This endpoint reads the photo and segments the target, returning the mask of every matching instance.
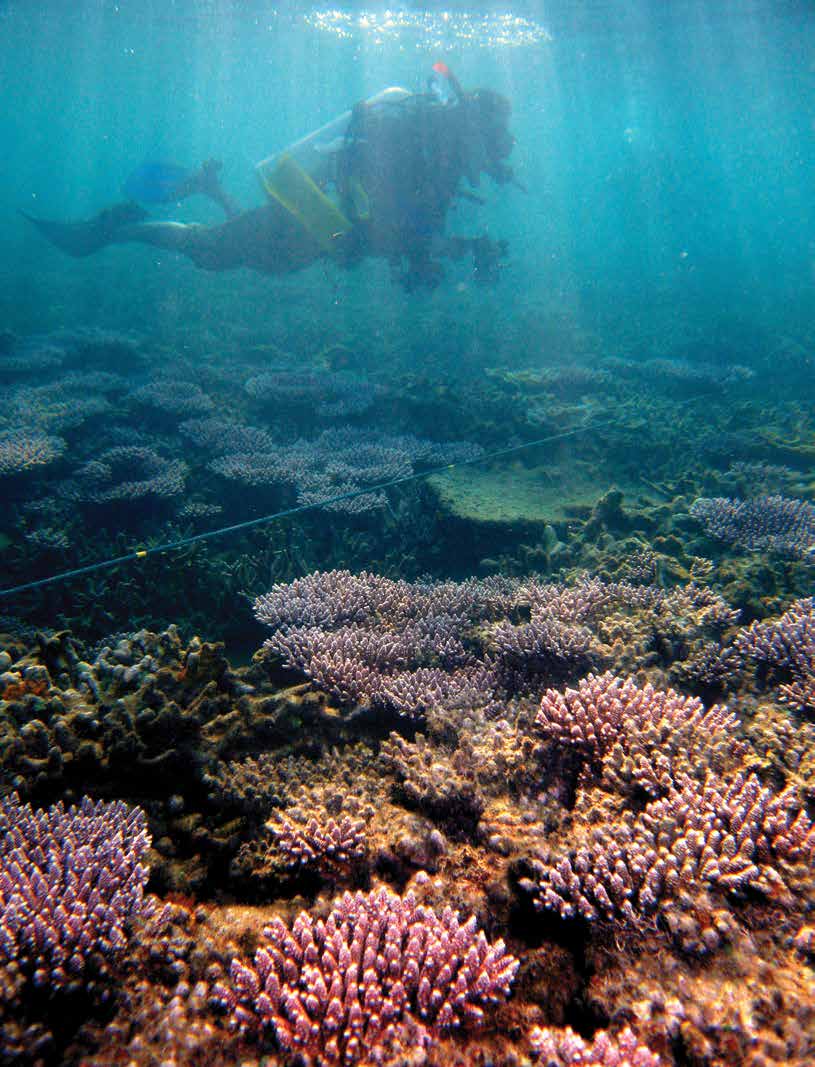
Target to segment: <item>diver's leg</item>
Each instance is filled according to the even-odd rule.
[[[225,270],[246,267],[268,274],[285,274],[309,265],[324,254],[322,248],[301,224],[275,201],[270,201],[262,206],[239,214],[234,218],[218,225],[186,224],[170,221],[143,221],[145,213],[134,204],[119,205],[86,222],[64,223],[39,220],[26,215],[47,239],[72,256],[86,256],[108,245],[134,242],[182,254],[204,269]]]
[[[22,213],[52,244],[73,257],[85,257],[110,245],[134,242],[186,255],[198,265],[210,269],[226,269],[244,264],[243,250],[230,234],[230,223],[209,227],[199,224],[185,224],[169,221],[144,221],[147,213],[133,203],[125,203],[106,209],[90,220],[77,222],[64,222],[39,219]]]
[[[122,227],[109,243],[139,243],[181,254],[192,260],[197,266],[211,270],[226,270],[246,265],[246,255],[247,249],[234,241],[229,223],[213,226],[194,223],[187,224],[170,221],[150,221]]]
[[[472,253],[473,263],[473,277],[478,284],[485,285],[493,284],[498,278],[508,253],[508,242],[504,240],[492,240],[486,234],[471,238],[455,236],[446,237],[437,254],[453,260],[458,260],[468,253]]]
[[[199,194],[207,197],[220,206],[228,220],[235,218],[240,214],[240,210],[236,203],[226,192],[221,185],[219,176],[223,165],[219,160],[211,159],[204,162],[199,169],[182,183],[176,191],[177,198],[181,200],[195,194]]]
[[[166,220],[164,221],[147,221],[121,227],[110,239],[109,244],[136,243],[144,244],[163,249],[189,255],[200,246],[209,228],[199,223],[182,223]]]

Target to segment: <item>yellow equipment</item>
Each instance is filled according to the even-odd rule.
[[[343,147],[353,112],[349,110],[285,149],[262,160],[255,167],[266,194],[279,202],[314,238],[323,249],[330,251],[337,237],[348,232],[353,225],[334,200],[330,199],[320,188],[337,182],[337,158]],[[366,192],[358,181],[352,180],[348,188],[349,208],[357,222],[367,221],[370,216],[370,206]],[[411,93],[404,88],[390,87],[363,101],[366,107],[390,106],[410,98]]]
[[[304,169],[288,154],[280,154],[273,169],[262,172],[262,182],[267,193],[281,204],[304,228],[324,250],[330,251],[336,239],[349,231],[352,225],[336,204],[324,194]]]

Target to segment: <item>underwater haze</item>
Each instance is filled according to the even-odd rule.
[[[145,315],[167,320],[166,295],[177,288],[187,314],[207,299],[206,280],[187,275],[183,266],[132,250],[107,252],[103,264],[67,271],[58,257],[35,245],[14,210],[57,216],[84,216],[116,200],[127,175],[145,159],[168,158],[190,167],[213,155],[224,161],[224,183],[244,205],[261,198],[253,165],[388,84],[422,89],[432,61],[445,59],[466,87],[483,85],[505,93],[513,103],[512,127],[518,139],[513,165],[529,192],[490,197],[489,224],[511,242],[512,255],[496,305],[498,312],[556,296],[589,326],[627,321],[670,304],[700,323],[709,316],[726,345],[728,325],[751,336],[805,314],[813,271],[812,19],[808,4],[677,3],[523,5],[519,29],[494,27],[496,16],[475,14],[460,35],[433,10],[431,30],[422,29],[419,8],[408,8],[407,27],[389,34],[365,28],[359,9],[344,20],[317,19],[250,4],[3,4],[4,165],[0,193],[5,203],[3,313],[16,328],[60,324],[59,306],[68,298],[101,324],[139,327]],[[236,316],[251,317],[258,298],[241,276],[218,280],[218,301],[233,298]],[[320,314],[352,315],[327,301]],[[410,315],[410,310],[386,304],[384,312]]]
[[[815,17],[812,3],[770,0],[305,5],[215,0],[0,0],[0,1067],[614,1067],[812,1067],[815,1051]]]

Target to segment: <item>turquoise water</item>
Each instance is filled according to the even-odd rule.
[[[0,185],[4,263],[0,311],[9,326],[24,330],[74,318],[120,328],[183,318],[215,294],[220,307],[234,301],[232,319],[262,317],[257,286],[241,275],[210,280],[165,256],[128,248],[107,252],[103,260],[71,265],[41,245],[14,214],[18,207],[57,217],[88,215],[115,200],[128,173],[146,158],[169,158],[190,166],[214,154],[224,161],[224,183],[245,206],[261,200],[252,164],[389,83],[421,89],[432,61],[444,57],[466,87],[484,85],[508,94],[514,106],[515,168],[530,192],[491,191],[483,219],[512,243],[504,284],[489,302],[499,315],[553,301],[587,325],[625,330],[636,317],[649,346],[675,308],[725,346],[804,318],[812,284],[813,228],[812,164],[813,23],[806,3],[525,5],[523,19],[552,37],[491,43],[486,30],[474,42],[452,30],[409,27],[383,39],[354,13],[345,37],[301,15],[276,14],[264,4],[4,4],[1,9],[4,108],[0,117],[4,160]],[[333,290],[312,272],[297,281],[319,314],[345,316],[398,313],[407,325],[418,309],[404,305],[376,275],[357,281],[376,307],[335,306]],[[461,306],[450,289],[434,298],[441,321],[459,319]],[[186,203],[174,217],[214,220],[214,208]],[[276,285],[260,289],[273,303]]]
[[[815,1061],[815,826],[815,20],[811,3],[776,0],[646,0],[326,9],[221,0],[0,0],[0,1053],[0,1063],[36,1067],[331,1067],[510,1067],[578,1063],[808,1067]],[[408,90],[395,111],[360,109],[337,158],[348,166],[322,188],[354,219],[350,230],[302,180],[291,211],[262,189],[255,165],[391,85]],[[201,269],[165,242],[223,240],[239,231],[243,248],[303,252],[310,265],[278,274]],[[490,160],[470,122],[490,96],[510,101],[513,181],[498,167],[467,185]],[[231,222],[204,196],[180,197],[177,176],[215,158],[241,213]],[[435,222],[441,237],[478,239],[476,254],[507,248],[492,270],[475,270],[471,254],[422,262],[414,252]],[[121,232],[124,190],[147,201],[133,241],[74,258],[54,246]],[[448,64],[464,91],[442,80],[444,103],[426,90],[437,63]],[[451,175],[450,198],[439,221],[427,203]],[[170,203],[154,203],[157,160]]]
[[[86,356],[60,349],[60,373],[18,367],[6,381],[2,435],[26,429],[27,388],[91,366],[119,373],[98,414],[72,429],[53,411],[37,425],[64,440],[58,463],[5,483],[12,506],[3,519],[5,586],[202,531],[202,514],[190,526],[180,502],[209,507],[209,527],[264,515],[292,504],[291,492],[240,491],[178,428],[185,417],[146,411],[137,389],[161,377],[206,392],[210,412],[271,431],[278,447],[343,425],[499,449],[580,429],[584,437],[517,458],[520,468],[497,464],[493,483],[472,483],[466,470],[439,507],[420,498],[402,507],[392,494],[385,523],[362,532],[335,525],[297,538],[313,548],[289,556],[282,572],[269,567],[265,544],[224,543],[225,566],[252,552],[253,593],[262,591],[262,575],[290,578],[310,567],[379,565],[416,574],[472,571],[485,559],[506,569],[549,551],[538,526],[531,536],[522,521],[554,524],[560,544],[609,488],[652,494],[643,507],[668,499],[680,514],[697,495],[729,494],[716,480],[733,460],[788,465],[786,481],[807,497],[811,456],[812,295],[815,266],[812,91],[815,26],[806,4],[531,4],[515,9],[277,9],[254,3],[99,3],[0,6],[4,165],[0,170],[0,320],[8,349],[67,330],[109,330],[142,350]],[[222,184],[244,210],[265,203],[254,165],[390,84],[421,93],[437,61],[446,61],[466,90],[489,88],[511,100],[515,183],[498,185],[483,175],[474,199],[458,198],[446,219],[446,233],[507,240],[508,255],[490,286],[477,284],[468,258],[445,264],[441,285],[408,292],[385,261],[368,259],[348,269],[328,258],[285,276],[269,277],[241,269],[210,274],[175,253],[128,243],[76,260],[51,247],[18,212],[61,221],[87,219],[120,199],[133,170],[153,159],[192,169],[213,156],[223,162]],[[178,508],[112,515],[68,508],[86,464],[122,445],[156,448],[167,462],[185,462],[189,474]],[[351,375],[380,390],[371,417],[315,417],[273,392],[252,397],[250,380],[268,370]],[[200,196],[148,207],[151,218],[218,224],[218,207]],[[458,518],[517,523],[479,538],[462,557],[455,533],[438,529],[449,508]],[[674,374],[682,403],[715,385],[717,413],[653,400],[653,375]],[[594,568],[599,560],[581,549],[558,563]],[[60,600],[47,610],[77,624]],[[581,430],[596,419],[606,436]],[[770,423],[774,441],[758,444]]]

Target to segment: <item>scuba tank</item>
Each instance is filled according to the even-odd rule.
[[[320,184],[334,178],[334,157],[343,146],[353,112],[349,109],[331,121],[280,151],[260,161],[255,168],[263,187],[268,192],[267,179],[283,156],[289,157],[316,183]],[[401,87],[389,87],[363,101],[365,107],[401,101],[411,96],[411,92]]]
[[[337,157],[345,146],[354,111],[348,111],[277,153],[265,158],[256,165],[256,172],[267,195],[279,203],[313,238],[324,251],[331,252],[337,247],[336,240],[352,230],[352,224],[335,200],[326,195],[322,187],[337,179]],[[407,89],[390,87],[365,100],[363,106],[367,108],[379,105],[401,102],[412,95]]]

